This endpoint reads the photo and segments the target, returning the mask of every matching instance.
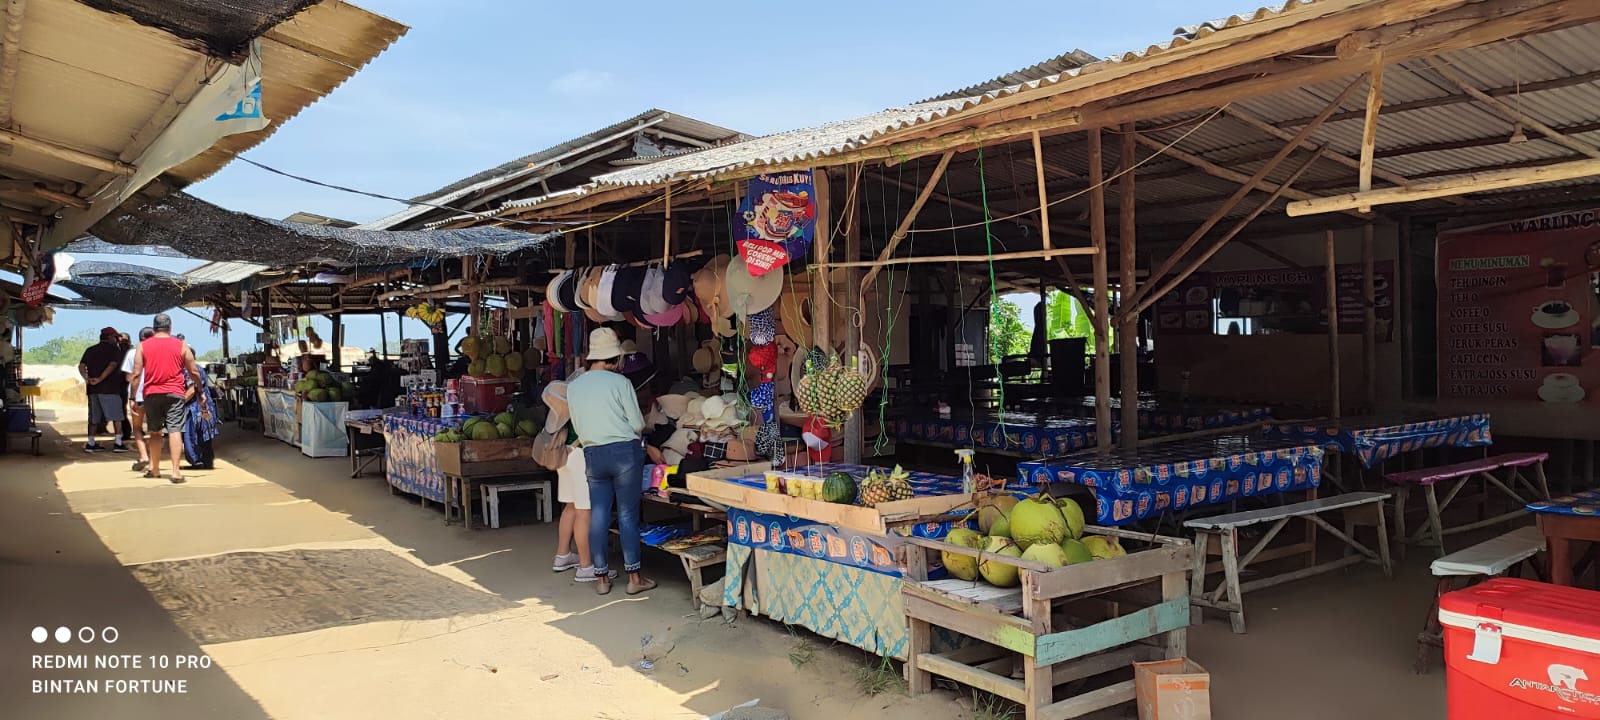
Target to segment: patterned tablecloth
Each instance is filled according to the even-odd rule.
[[[1241,498],[1309,489],[1320,485],[1323,450],[1314,445],[1249,435],[1230,435],[1163,444],[1135,451],[1085,452],[1017,464],[1020,483],[1036,486],[1054,482],[1074,482],[1093,488],[1097,501],[1095,524],[1110,526],[1125,525],[1172,511]]]
[[[1532,512],[1539,513],[1594,517],[1600,516],[1600,490],[1590,490],[1560,497],[1550,500],[1531,503],[1526,506]]]
[[[1405,412],[1392,414],[1273,422],[1267,425],[1265,433],[1269,438],[1317,444],[1327,450],[1353,455],[1367,468],[1379,466],[1389,459],[1417,450],[1445,447],[1479,447],[1492,445],[1490,418],[1488,414],[1449,415],[1427,412]]]
[[[961,479],[953,476],[922,472],[911,472],[909,480],[916,496],[947,495],[961,493]],[[804,467],[796,472],[821,479],[830,472],[841,471],[849,473],[859,479],[864,478],[873,468],[888,473],[888,468],[875,468],[867,466],[838,463],[822,463]],[[949,522],[916,524],[906,531],[917,536],[936,539],[944,537],[955,525]],[[764,490],[766,486],[764,474],[754,474],[728,480],[728,482]],[[898,576],[898,571],[878,563],[857,564],[863,568],[883,572],[892,572]],[[823,558],[841,562],[846,560],[843,556]],[[787,518],[790,522],[812,523],[808,520]],[[786,550],[782,547],[772,546],[767,549]],[[803,548],[790,547],[787,551],[797,551]],[[730,537],[733,542],[741,542],[738,537]],[[772,539],[769,534],[769,540],[750,544],[759,545]],[[811,553],[804,553],[816,557],[824,557]],[[822,525],[823,531],[830,526]]]
[[[1064,454],[1094,446],[1096,438],[1093,398],[1084,406],[1057,406],[1045,412],[1012,411],[946,418],[924,417],[898,417],[886,423],[890,438],[907,443],[934,443],[1019,453],[1036,458]],[[1164,407],[1152,401],[1142,401],[1140,412],[1140,435],[1156,435],[1231,427],[1260,421],[1270,417],[1268,408],[1231,409],[1195,406],[1183,409]]]
[[[421,418],[395,414],[384,415],[383,426],[387,449],[385,462],[387,482],[398,490],[441,503],[445,501],[444,480],[438,469],[433,440],[436,434],[457,424],[457,419]]]

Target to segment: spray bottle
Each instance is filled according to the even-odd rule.
[[[974,450],[970,449],[955,449],[962,467],[961,479],[962,483],[962,492],[967,495],[976,492],[976,479],[973,464]]]

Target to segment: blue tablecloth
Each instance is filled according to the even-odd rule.
[[[1418,450],[1443,447],[1481,447],[1493,444],[1488,414],[1450,415],[1422,412],[1408,412],[1384,415],[1358,416],[1337,419],[1327,418],[1269,423],[1265,430],[1266,437],[1302,443],[1315,443],[1327,450],[1353,455],[1367,468],[1376,467],[1395,457]]]
[[[1018,453],[1036,457],[1052,456],[1092,447],[1096,440],[1093,397],[1084,404],[1053,405],[1043,412],[1012,411],[951,418],[923,417],[897,417],[888,422],[886,429],[890,437],[899,442],[914,443],[934,443]],[[1231,427],[1266,420],[1270,414],[1266,407],[1234,409],[1209,406],[1167,407],[1153,401],[1140,401],[1140,435],[1156,435]],[[1118,426],[1114,408],[1113,429]]]
[[[1018,464],[1018,482],[1034,486],[1057,482],[1075,482],[1092,488],[1096,496],[1095,524],[1110,526],[1125,525],[1171,511],[1247,497],[1309,489],[1319,485],[1323,450],[1313,445],[1243,434],[1168,443],[1128,452],[1118,450],[1107,452],[1090,451]]]
[[[445,501],[444,479],[438,468],[433,439],[436,434],[459,423],[459,419],[424,418],[391,414],[384,416],[384,431],[387,447],[385,461],[387,481],[398,490],[441,503]]]
[[[1594,517],[1600,514],[1600,490],[1590,490],[1582,492],[1564,496],[1545,501],[1531,503],[1526,506],[1532,512],[1539,513]]]

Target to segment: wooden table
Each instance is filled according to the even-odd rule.
[[[351,463],[351,478],[358,477],[364,469],[374,462],[379,463],[379,470],[383,470],[386,443],[383,431],[383,420],[381,416],[376,418],[361,420],[347,420],[346,424],[348,451]]]
[[[1553,584],[1569,586],[1575,584],[1573,571],[1575,559],[1572,552],[1572,544],[1577,542],[1600,543],[1600,515],[1572,515],[1535,510],[1540,530],[1545,536],[1550,557],[1550,579]]]

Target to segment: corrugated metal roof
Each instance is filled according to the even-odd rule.
[[[958,99],[978,96],[989,92],[1064,73],[1098,61],[1099,58],[1079,49],[1069,52],[1030,66],[997,77],[990,80],[920,101],[927,102]]]
[[[184,277],[194,283],[212,282],[227,285],[243,281],[271,268],[265,265],[241,262],[218,261],[205,264],[184,273]]]

